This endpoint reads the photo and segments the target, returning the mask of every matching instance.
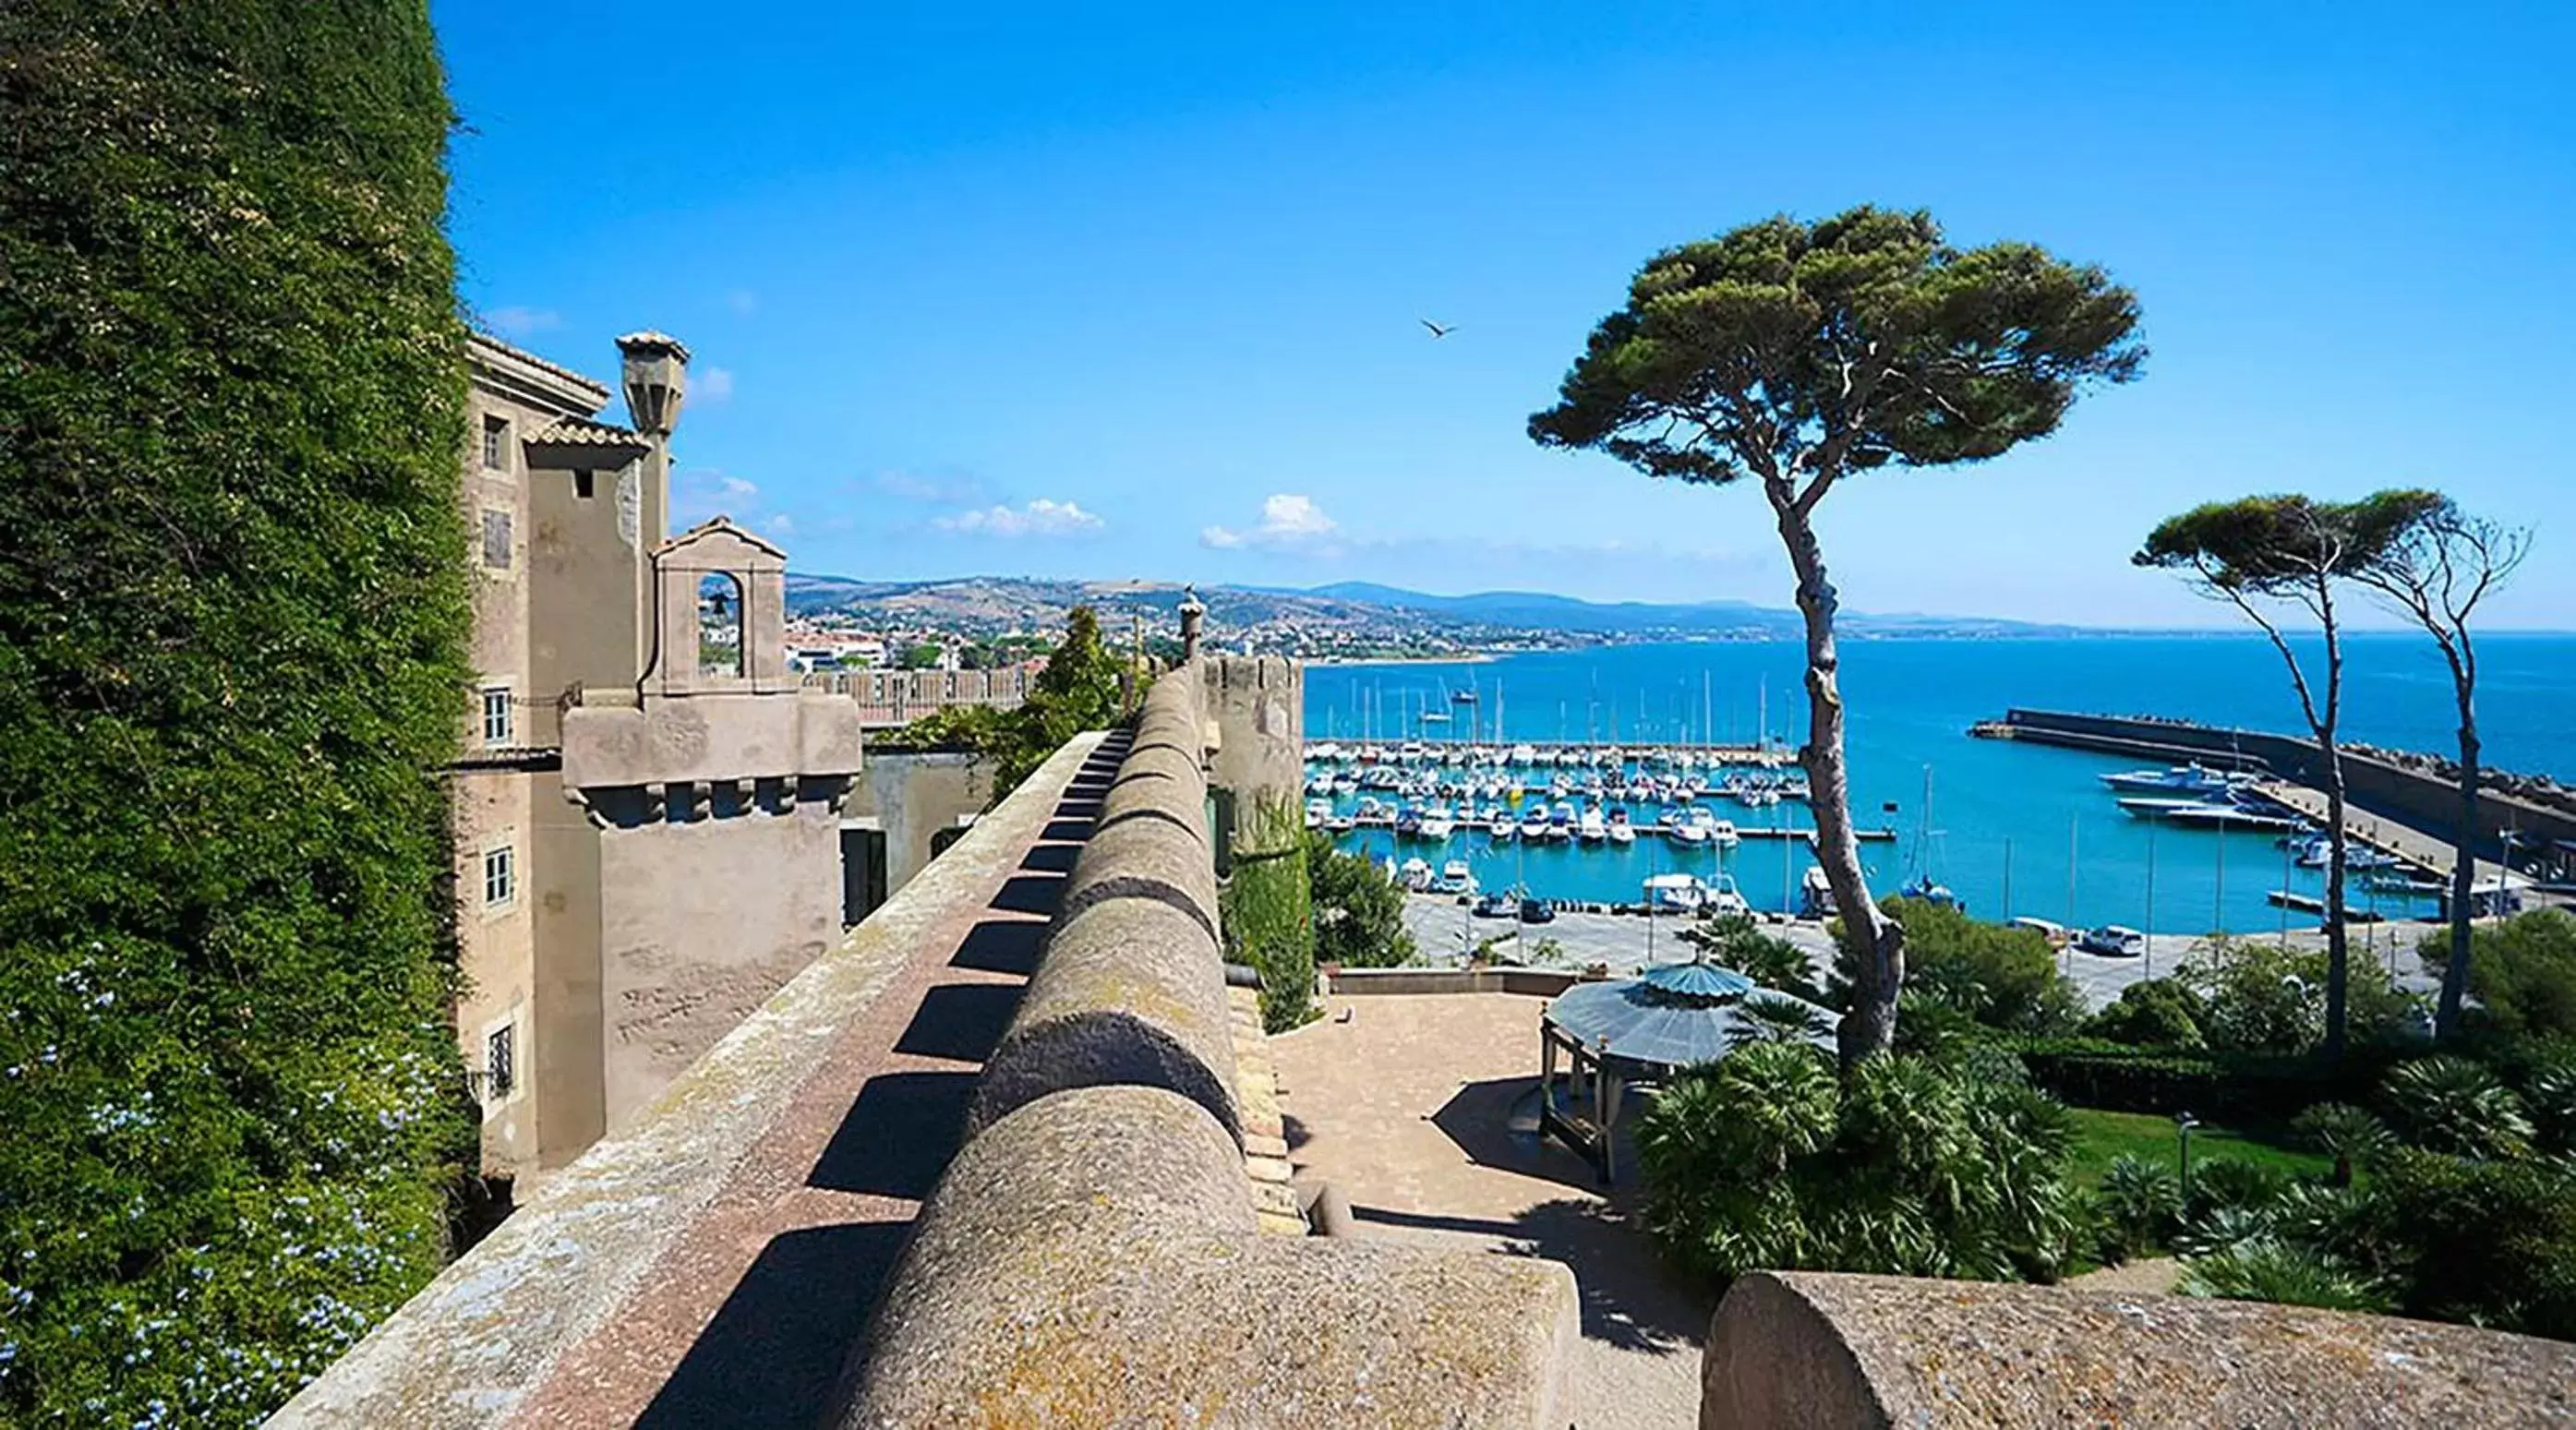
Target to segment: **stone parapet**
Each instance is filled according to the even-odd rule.
[[[1557,1429],[1559,1375],[1579,1333],[1573,1273],[1550,1261],[1443,1252],[1377,1241],[1304,1237],[1253,990],[1226,987],[1211,852],[1205,836],[1200,671],[1186,667],[1152,688],[1093,835],[1076,861],[1037,970],[978,1084],[968,1141],[932,1196],[849,1376],[837,1426],[857,1428],[1130,1424],[1498,1426]]]
[[[715,693],[622,706],[585,704],[568,711],[563,720],[563,780],[568,791],[815,778],[849,779],[861,769],[862,726],[857,711],[847,700],[805,690],[785,699],[768,693]]]
[[[387,1426],[407,1430],[476,1430],[505,1423],[551,1392],[557,1404],[587,1405],[607,1399],[590,1386],[571,1391],[556,1383],[558,1371],[597,1335],[622,1325],[696,1231],[745,1193],[738,1179],[782,1134],[844,1033],[867,1024],[920,950],[957,938],[958,917],[1019,868],[1100,736],[1076,737],[833,950],[815,960],[677,1078],[626,1128],[594,1146],[282,1408],[270,1423],[286,1430]],[[619,1415],[548,1417],[541,1424],[633,1423],[632,1406]],[[823,1100],[847,1105],[854,1089],[843,1087]],[[828,1297],[842,1288],[816,1285],[807,1295]],[[813,1157],[791,1161],[800,1178]]]
[[[1701,1430],[1804,1427],[2147,1425],[2258,1430],[2262,1427],[2566,1425],[2576,1414],[2576,1345],[2456,1326],[2255,1303],[1996,1284],[1799,1272],[1751,1274],[1736,1281],[1715,1314],[1705,1353]]]
[[[1262,1236],[1233,1142],[1193,1103],[1155,1088],[1088,1087],[1056,1094],[1015,1110],[966,1146],[928,1208],[884,1302],[847,1410],[834,1423],[848,1430],[1016,1425],[1479,1426],[1556,1430],[1559,1371],[1580,1332],[1572,1273],[1546,1260],[1451,1253],[1382,1242]]]

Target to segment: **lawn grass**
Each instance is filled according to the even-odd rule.
[[[2076,1134],[2068,1165],[2069,1178],[2077,1187],[2095,1188],[2112,1162],[2125,1154],[2176,1169],[2178,1165],[2177,1132],[2172,1117],[2084,1108],[2071,1108]],[[2332,1159],[2291,1146],[2284,1135],[2274,1129],[2243,1129],[2203,1123],[2191,1133],[2191,1154],[2195,1167],[2220,1159],[2248,1161],[2302,1177],[2327,1175],[2332,1171]]]

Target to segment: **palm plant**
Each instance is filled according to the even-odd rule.
[[[2337,1188],[2351,1185],[2356,1166],[2364,1164],[2394,1145],[2394,1139],[2384,1124],[2366,1110],[2349,1104],[2325,1103],[2306,1108],[2294,1121],[2294,1131],[2307,1146],[2334,1159],[2333,1183]]]
[[[2376,1312],[2388,1309],[2389,1297],[2363,1275],[2316,1251],[2265,1236],[2257,1236],[2212,1254],[2188,1260],[2177,1288],[2184,1295],[2269,1302],[2350,1311]]]
[[[2534,1129],[2520,1099],[2484,1065],[2465,1058],[2441,1054],[2403,1065],[2388,1073],[2381,1091],[2393,1121],[2410,1144],[2426,1150],[2479,1159],[2518,1157],[2530,1152]]]
[[[2114,1160],[2104,1173],[2096,1198],[2104,1225],[2106,1255],[2117,1261],[2165,1247],[2182,1220],[2183,1194],[2176,1172],[2165,1164],[2125,1155]]]
[[[2541,1150],[2561,1156],[2576,1154],[2576,1061],[2542,1065],[2526,1079],[2523,1095],[2535,1132],[2535,1140]]]
[[[1750,994],[1734,1005],[1735,1021],[1728,1034],[1729,1047],[1737,1049],[1760,1043],[1807,1043],[1829,1031],[1831,1025],[1827,1016],[1818,1009],[1794,998]]]

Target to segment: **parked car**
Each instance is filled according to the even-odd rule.
[[[1546,924],[1554,921],[1556,914],[1552,907],[1537,899],[1524,897],[1519,906],[1519,921],[1526,924]]]
[[[1500,893],[1487,893],[1477,899],[1472,908],[1472,916],[1482,918],[1498,918],[1511,917],[1514,912],[1512,902]]]
[[[2138,930],[2116,925],[2106,925],[2087,930],[2077,939],[2077,947],[2082,951],[2103,956],[2126,957],[2142,956],[2146,951],[2146,935]]]

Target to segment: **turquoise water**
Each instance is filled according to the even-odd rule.
[[[1855,641],[1842,647],[1857,822],[1896,826],[1897,842],[1863,846],[1874,890],[1889,891],[1925,865],[1983,917],[2029,915],[2082,925],[2116,922],[2172,933],[2273,931],[2299,920],[2265,901],[2272,888],[2319,892],[2319,874],[2289,868],[2270,833],[2163,828],[2127,817],[2095,776],[2137,766],[2137,761],[1966,736],[1967,727],[2015,706],[2106,713],[2147,713],[2291,734],[2305,729],[2277,652],[2257,636]],[[1802,648],[1785,643],[1698,643],[1529,654],[1455,665],[1309,667],[1306,679],[1309,738],[1400,737],[1419,708],[1454,713],[1454,724],[1410,727],[1465,736],[1472,710],[1479,736],[1522,741],[1716,739],[1750,744],[1764,712],[1771,737],[1796,745],[1805,731]],[[2480,724],[2490,765],[2576,782],[2576,636],[2490,636],[2481,643]],[[1646,876],[1677,867],[1708,877],[1721,856],[1642,837],[1632,847],[1492,844],[1480,830],[1454,838],[1445,853],[1407,844],[1432,862],[1465,857],[1488,889],[1523,881],[1543,897],[1633,902]],[[2448,673],[2428,640],[2376,633],[2348,640],[2346,739],[2440,753],[2456,747]],[[1788,908],[1808,856],[1799,842],[1746,839],[1721,864],[1756,908]],[[1802,804],[1749,810],[1717,802],[1712,811],[1742,826],[1808,822]],[[2431,904],[2355,890],[2353,902],[2398,917],[2430,914]],[[1344,843],[1385,855],[1392,837],[1384,830],[1354,832]],[[1931,835],[1919,839],[1926,769],[1932,777]],[[1446,696],[1473,681],[1483,698],[1475,707],[1451,704]]]

